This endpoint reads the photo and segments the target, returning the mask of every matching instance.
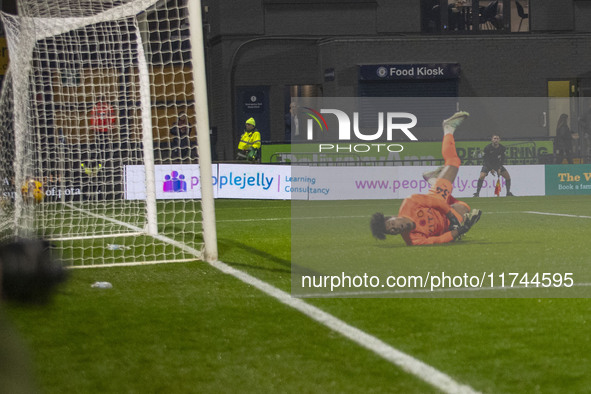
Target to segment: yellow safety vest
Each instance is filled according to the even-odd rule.
[[[251,148],[260,149],[261,145],[261,141],[260,132],[255,129],[250,132],[245,131],[242,135],[238,147],[239,150],[248,150]]]

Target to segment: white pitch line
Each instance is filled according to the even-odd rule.
[[[297,294],[296,296],[300,298],[338,298],[362,296],[373,296],[405,294],[425,294],[473,292],[490,291],[494,290],[499,291],[522,290],[535,290],[558,289],[557,287],[537,287],[531,286],[519,285],[517,286],[511,286],[501,287],[497,286],[493,287],[476,287],[440,288],[431,290],[429,289],[407,289],[395,290],[363,291],[340,292],[324,293],[311,293]],[[591,283],[587,283],[586,282],[573,284],[574,287],[590,287]],[[424,298],[417,295],[415,298]]]
[[[524,213],[533,214],[543,215],[552,216],[567,217],[580,218],[591,219],[591,216],[578,215],[566,214],[554,213],[546,212],[528,211],[524,211]]]
[[[268,221],[291,220],[303,220],[326,219],[340,219],[363,218],[370,218],[366,215],[359,215],[357,216],[326,216],[304,217],[288,217],[266,218],[239,219],[216,220],[219,222],[247,222]]]
[[[242,219],[238,219],[216,220],[217,223],[226,222],[249,222],[268,221],[272,221],[289,220],[293,218],[289,217],[278,217],[276,218],[262,218]]]
[[[453,378],[427,364],[409,355],[398,350],[377,338],[343,321],[328,313],[297,298],[267,283],[244,272],[236,269],[220,261],[208,263],[220,271],[233,276],[245,283],[254,287],[284,304],[297,310],[326,327],[340,334],[361,346],[371,351],[410,374],[431,385],[444,393],[455,394],[478,393],[469,386],[456,382]]]
[[[303,314],[369,350],[402,369],[445,393],[478,393],[468,385],[461,384],[446,374],[423,362],[409,355],[398,350],[377,338],[355,327],[316,307],[309,304],[298,298],[294,298],[289,294],[242,271],[236,269],[220,261],[208,263],[220,271],[233,276],[244,282],[258,289],[286,305],[299,311]],[[587,216],[568,215],[525,211],[526,213],[586,218],[591,218]],[[244,219],[242,220],[226,220],[229,221],[261,221],[261,219]],[[286,218],[274,218],[265,220],[286,220],[295,218],[288,217]],[[358,218],[363,216],[341,216],[340,218]],[[318,219],[318,217],[310,217],[301,219]],[[333,219],[338,217],[329,217]]]
[[[299,299],[293,297],[289,294],[267,283],[244,272],[236,269],[220,261],[207,262],[213,267],[240,280],[245,283],[254,287],[284,304],[297,310],[326,327],[340,334],[376,354],[405,371],[445,393],[454,394],[474,394],[479,393],[469,386],[457,382],[451,377],[429,365],[409,355],[398,350],[377,338],[345,322],[326,312]],[[202,255],[200,251],[181,244],[165,236],[160,235],[155,238],[175,245],[201,259]],[[96,268],[101,266],[92,266]],[[130,265],[138,265],[132,263]]]
[[[217,222],[246,222],[269,221],[292,220],[304,220],[327,219],[345,219],[370,218],[370,215],[356,215],[352,216],[321,216],[291,217],[262,218],[242,219],[233,219],[217,220]],[[497,214],[520,214],[518,213],[534,214],[565,217],[584,218],[591,219],[591,216],[552,213],[531,211],[513,211],[491,212],[486,212],[485,210],[484,215]]]
[[[445,393],[454,394],[465,394],[479,393],[469,386],[458,382],[448,375],[421,361],[393,347],[379,339],[351,325],[320,309],[305,302],[301,299],[293,297],[289,294],[267,283],[244,272],[236,269],[220,261],[208,262],[213,267],[240,280],[245,283],[254,287],[290,307],[297,310],[326,327],[340,334],[361,346],[371,351],[410,374],[429,384]],[[305,217],[295,218],[287,217],[285,218],[217,220],[222,222],[251,221],[301,219],[319,219],[323,217]],[[532,212],[523,212],[530,213],[591,218],[591,217]],[[327,218],[358,218],[366,216],[332,216]],[[197,256],[198,251],[194,251]]]

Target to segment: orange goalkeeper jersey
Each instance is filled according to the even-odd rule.
[[[401,233],[407,245],[423,245],[441,243],[445,243],[453,241],[453,237],[449,229],[449,219],[445,216],[452,208],[439,196],[431,194],[414,194],[403,201],[398,213],[398,217],[407,217],[415,222],[416,228],[410,232]]]

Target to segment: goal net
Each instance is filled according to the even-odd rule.
[[[19,0],[18,16],[1,14],[11,60],[1,90],[0,136],[1,146],[0,180],[2,184],[0,228],[2,238],[41,236],[59,248],[63,261],[73,266],[150,263],[203,259],[209,246],[209,260],[217,254],[215,243],[205,246],[204,239],[215,239],[215,225],[203,230],[203,217],[210,224],[213,213],[212,192],[201,186],[211,184],[211,165],[204,81],[203,62],[200,9],[184,0]]]

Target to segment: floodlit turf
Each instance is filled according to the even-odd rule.
[[[59,291],[51,305],[41,308],[11,306],[3,308],[2,316],[9,316],[27,343],[34,358],[39,384],[45,393],[215,393],[222,392],[277,393],[372,392],[425,393],[438,391],[357,345],[251,287],[201,262],[152,266],[73,270],[69,282]],[[481,220],[463,241],[450,245],[412,248],[404,246],[402,239],[391,237],[380,243],[369,235],[369,216],[376,211],[395,213],[401,201],[350,201],[311,204],[305,216],[297,206],[293,210],[298,216],[291,221],[292,206],[286,201],[216,201],[220,257],[223,261],[281,289],[290,291],[291,225],[310,234],[296,234],[295,247],[305,242],[308,250],[323,257],[314,261],[299,261],[299,265],[315,271],[328,267],[358,268],[379,273],[397,272],[436,258],[449,270],[486,269],[572,269],[584,273],[588,262],[585,245],[591,229],[591,208],[588,197],[562,197],[471,198],[465,201],[485,211]],[[591,304],[588,299],[530,298],[324,298],[305,300],[451,376],[454,380],[486,393],[580,393],[589,392]],[[89,287],[95,281],[110,281],[114,287],[108,291]],[[583,217],[528,215],[525,211],[567,214]],[[579,284],[591,282],[588,277],[581,277]],[[300,250],[294,250],[294,256],[307,256]],[[514,296],[527,296],[522,288]]]
[[[302,288],[300,277],[294,276],[293,290],[299,294],[374,296],[455,297],[591,297],[591,273],[585,248],[589,233],[586,229],[591,228],[591,207],[586,196],[574,197],[516,198],[493,198],[467,199],[468,203],[484,212],[480,221],[461,241],[449,244],[408,248],[400,236],[388,236],[385,241],[374,240],[369,233],[369,217],[375,212],[382,212],[386,215],[395,215],[401,202],[383,201],[341,201],[293,202],[292,240],[293,262],[303,275],[320,277],[335,276],[347,279],[347,287],[332,287]],[[422,277],[425,287],[413,292],[408,286],[391,287],[385,284],[387,276],[396,277]],[[355,276],[359,279],[365,276],[375,278],[373,285],[365,278],[362,284],[348,279]],[[558,289],[561,283],[570,284],[572,279],[573,287]],[[330,283],[340,285],[336,278]],[[468,282],[470,278],[469,289],[463,284]]]

